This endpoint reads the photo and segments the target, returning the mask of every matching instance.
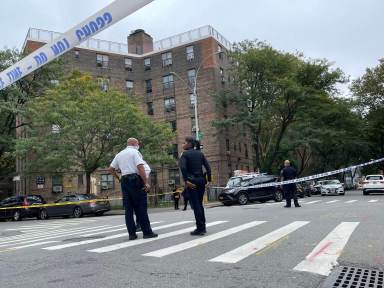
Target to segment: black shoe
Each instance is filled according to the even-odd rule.
[[[302,206],[298,204],[294,206],[296,207],[297,208],[301,207]]]
[[[203,231],[195,230],[191,232],[190,235],[195,236],[202,236],[206,234],[206,231]]]
[[[181,210],[185,211],[188,209],[185,208]]]
[[[134,235],[129,235],[129,240],[136,240],[138,237],[136,234]]]
[[[284,208],[291,208],[291,206],[289,206],[285,205]]]
[[[158,234],[154,233],[150,233],[152,234],[147,234],[143,235],[143,238],[146,239],[153,238],[157,238],[158,236]]]

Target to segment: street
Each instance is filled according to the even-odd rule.
[[[336,260],[341,265],[384,269],[384,241],[383,224],[384,195],[363,196],[361,191],[346,191],[346,196],[314,196],[300,200],[302,208],[283,209],[284,202],[276,203],[271,201],[263,204],[255,203],[245,206],[217,207],[206,209],[207,227],[208,233],[202,237],[189,236],[194,227],[193,210],[156,212],[150,214],[153,230],[159,234],[159,238],[143,240],[141,233],[138,240],[128,241],[123,215],[116,215],[100,217],[86,217],[79,219],[51,219],[46,221],[28,220],[20,222],[0,222],[0,276],[2,288],[19,287],[146,287],[208,287],[212,288],[231,287],[308,288],[321,286]]]

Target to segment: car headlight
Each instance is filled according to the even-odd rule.
[[[230,194],[235,192],[237,190],[235,189],[230,189],[223,192],[226,194]]]

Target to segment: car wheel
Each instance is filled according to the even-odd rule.
[[[94,216],[103,216],[105,212],[98,212],[94,214],[96,215]]]
[[[16,210],[16,212],[15,210],[12,216],[12,220],[15,221],[21,221],[22,219],[21,213],[20,210]]]
[[[240,193],[238,197],[238,201],[240,205],[246,205],[248,203],[249,199],[248,195],[246,193],[242,192],[243,193]]]
[[[40,209],[38,216],[36,217],[40,220],[44,220],[48,219],[47,209],[46,211],[46,209],[42,209],[41,211]]]
[[[75,207],[73,211],[73,217],[75,218],[79,218],[83,216],[83,212],[81,208],[79,207]]]
[[[276,191],[274,195],[274,201],[277,202],[281,202],[283,199],[283,193],[280,191]]]

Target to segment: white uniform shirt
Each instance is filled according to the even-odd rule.
[[[145,160],[143,160],[144,162],[144,168],[147,178],[148,178],[151,172],[151,168],[150,167]]]
[[[128,146],[128,147],[117,154],[110,165],[112,167],[117,170],[118,169],[120,169],[122,175],[137,174],[138,174],[138,171],[137,166],[140,165],[145,165],[146,163],[143,159],[141,153],[137,150],[132,147]],[[147,164],[148,168],[150,167]]]

